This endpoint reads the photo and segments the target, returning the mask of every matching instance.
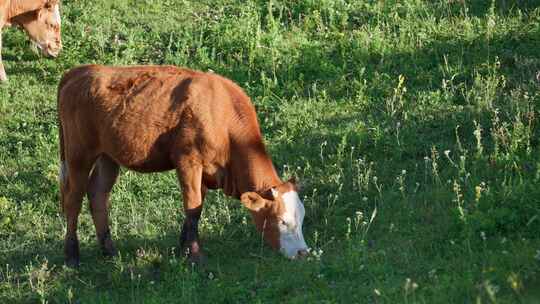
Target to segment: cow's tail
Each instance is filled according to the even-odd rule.
[[[68,185],[68,169],[66,161],[65,153],[65,149],[64,132],[60,113],[61,101],[61,95],[62,83],[58,90],[58,101],[57,99],[58,107],[58,121],[59,143],[59,155],[60,159],[59,170],[60,198],[60,207],[63,214],[64,212],[64,203],[65,195]]]
[[[68,173],[65,159],[65,155],[64,140],[62,124],[63,123],[59,122],[59,141],[60,157],[59,172],[60,194],[60,205],[62,213],[64,212],[64,197],[67,186],[68,179],[67,178]]]

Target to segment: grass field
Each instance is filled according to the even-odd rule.
[[[41,58],[32,52],[24,34],[14,28],[3,32],[3,56],[9,82],[0,86],[0,303],[474,303],[540,303],[540,73],[540,1],[403,0],[399,1],[289,0],[278,1],[72,0],[62,6],[64,51],[57,60]],[[289,261],[263,244],[240,203],[216,191],[207,197],[201,228],[202,243],[209,257],[205,269],[193,268],[176,255],[183,212],[175,173],[145,175],[123,171],[112,195],[112,233],[121,256],[109,261],[100,256],[86,202],[80,220],[81,266],[77,271],[63,266],[63,237],[66,225],[59,211],[56,86],[64,70],[83,63],[123,64],[173,64],[220,73],[241,84],[256,105],[267,146],[282,177],[297,176],[304,184],[303,196],[306,209],[304,236],[316,253],[303,261]]]

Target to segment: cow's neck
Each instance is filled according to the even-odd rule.
[[[11,0],[10,3],[8,15],[8,20],[9,20],[19,15],[42,8],[43,4],[42,5],[43,1],[33,0]]]
[[[281,182],[270,158],[266,152],[262,139],[257,138],[253,141],[245,143],[233,144],[231,154],[229,172],[225,187],[225,193],[238,198],[243,193],[251,191],[262,193],[272,187],[279,185]]]

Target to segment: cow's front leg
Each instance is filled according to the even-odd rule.
[[[204,256],[200,247],[198,235],[198,225],[202,211],[204,196],[206,190],[202,183],[202,166],[192,162],[184,162],[179,165],[177,171],[183,194],[183,202],[185,217],[181,233],[180,242],[182,247],[187,254],[190,262],[199,264],[204,261]]]
[[[7,81],[7,77],[2,60],[1,52],[2,50],[2,38],[1,27],[4,25],[0,24],[0,82],[5,82]]]

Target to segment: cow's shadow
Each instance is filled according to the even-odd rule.
[[[49,297],[56,300],[65,298],[69,288],[76,288],[78,294],[91,285],[93,297],[100,297],[103,293],[115,297],[121,296],[126,283],[136,277],[143,285],[156,284],[170,280],[171,272],[179,277],[189,278],[193,276],[207,280],[209,274],[218,276],[223,273],[236,276],[244,272],[238,265],[250,267],[264,260],[282,258],[267,245],[262,245],[261,240],[255,231],[254,226],[250,224],[251,232],[242,231],[240,239],[237,224],[233,223],[223,227],[223,234],[211,233],[201,235],[202,248],[207,258],[202,265],[190,264],[185,255],[179,248],[180,231],[173,228],[164,231],[155,237],[147,237],[130,234],[112,237],[120,255],[112,259],[103,257],[94,238],[85,236],[86,241],[81,241],[80,252],[81,263],[79,268],[75,269],[64,267],[63,242],[62,237],[33,238],[25,239],[19,246],[3,252],[0,256],[0,265],[8,265],[10,277],[3,277],[0,272],[0,281],[18,280],[23,279],[35,280],[45,272],[54,277],[58,283],[48,291]],[[80,286],[77,282],[87,282]],[[58,222],[64,220],[57,217]],[[80,231],[78,236],[83,237]],[[116,286],[120,289],[112,288]]]

